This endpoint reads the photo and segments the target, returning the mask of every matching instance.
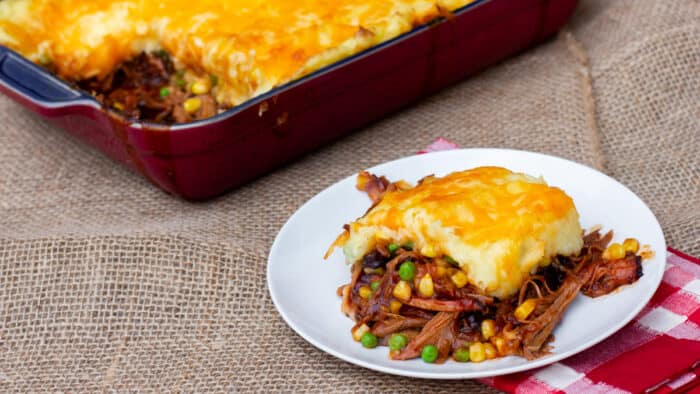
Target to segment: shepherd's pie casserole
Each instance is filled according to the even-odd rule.
[[[0,0],[0,42],[95,95],[103,104],[119,111],[128,117],[168,122],[181,122],[208,117],[219,111],[242,103],[275,87],[397,36],[469,3],[474,0],[342,0],[334,1],[312,0],[204,0],[194,1],[172,0],[153,1],[145,0]]]
[[[443,177],[427,176],[414,186],[402,181],[395,182],[364,172],[359,173],[357,187],[369,195],[373,204],[362,217],[347,224],[327,253],[327,258],[335,247],[342,247],[347,262],[352,265],[350,283],[339,288],[337,294],[342,297],[341,310],[356,322],[352,336],[365,347],[389,346],[391,359],[403,360],[421,357],[426,363],[443,362],[450,356],[457,362],[478,362],[502,356],[517,355],[532,359],[549,353],[553,330],[579,292],[592,297],[603,296],[624,285],[634,283],[643,274],[641,260],[651,252],[634,238],[611,244],[612,232],[602,234],[596,230],[584,235],[579,224],[579,216],[573,201],[563,190],[546,184],[543,179],[497,167],[481,167],[449,174]]]

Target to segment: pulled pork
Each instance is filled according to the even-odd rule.
[[[214,116],[218,111],[218,106],[212,94],[208,93],[196,95],[189,90],[182,70],[177,70],[170,56],[164,51],[149,53],[143,53],[119,65],[109,74],[104,77],[78,81],[77,85],[95,97],[106,107],[116,110],[128,119],[143,120],[166,123],[181,123]],[[196,99],[198,105],[187,108],[185,101],[192,98]],[[207,80],[208,85],[213,84]]]
[[[517,295],[501,300],[485,296],[469,285],[457,288],[450,278],[460,268],[442,258],[427,258],[405,246],[390,253],[386,245],[379,245],[353,266],[351,283],[340,288],[338,293],[343,296],[342,310],[357,323],[353,330],[365,325],[377,337],[380,345],[387,345],[392,334],[402,334],[409,340],[405,348],[391,350],[390,357],[399,361],[419,357],[425,345],[434,345],[438,350],[437,363],[444,362],[457,350],[478,343],[489,348],[488,357],[516,355],[534,359],[550,353],[549,343],[553,340],[552,332],[563,316],[567,307],[580,292],[593,297],[609,293],[622,285],[635,282],[642,275],[641,258],[630,252],[620,259],[610,260],[603,258],[603,252],[612,238],[612,232],[602,235],[596,231],[584,237],[584,246],[578,256],[557,256],[550,265],[541,268],[525,282]],[[400,264],[410,260],[415,264],[416,274],[411,286],[418,289],[418,280],[429,272],[433,281],[434,293],[429,297],[422,296],[419,291],[413,291],[410,298],[402,300],[399,309],[392,309],[392,302],[397,302],[392,292],[400,278],[398,272]],[[368,176],[361,188],[372,190],[371,197],[380,200],[382,193],[397,186],[381,178]],[[361,290],[373,285],[374,289],[368,297],[367,289]],[[527,306],[531,308],[525,315],[521,310]],[[484,331],[486,323],[492,332]]]

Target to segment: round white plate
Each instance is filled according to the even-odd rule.
[[[551,355],[532,361],[512,356],[479,363],[460,363],[449,361],[441,365],[425,363],[421,360],[395,361],[389,359],[387,346],[368,350],[353,340],[350,332],[353,322],[341,313],[336,288],[350,281],[350,271],[339,249],[327,260],[323,260],[324,253],[340,232],[343,225],[363,215],[370,205],[369,197],[355,189],[355,174],[331,186],[308,201],[291,217],[279,232],[269,254],[267,271],[268,285],[273,302],[288,325],[314,346],[348,362],[382,372],[413,377],[446,379],[486,377],[517,372],[549,364],[575,354],[599,342],[619,330],[637,314],[649,300],[659,285],[664,271],[666,252],[664,237],[657,219],[641,199],[617,181],[593,169],[564,159],[531,152],[500,149],[464,149],[408,157],[373,167],[369,171],[394,181],[403,179],[413,183],[430,173],[440,176],[456,171],[487,165],[499,166],[536,176],[542,175],[549,185],[560,187],[574,199],[583,229],[600,223],[604,230],[613,229],[616,242],[633,236],[643,244],[649,244],[656,253],[654,258],[643,263],[644,276],[637,282],[605,296],[594,299],[580,295],[570,304],[561,322],[554,331],[553,351]]]

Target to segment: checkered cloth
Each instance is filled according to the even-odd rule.
[[[671,392],[700,377],[700,259],[690,256],[669,248],[666,269],[661,285],[649,303],[636,318],[615,334],[593,347],[574,356],[548,366],[530,371],[479,380],[500,390],[517,393],[563,392],[568,393],[617,393],[640,392],[647,390],[662,393]],[[425,153],[459,148],[456,144],[439,137],[435,142],[418,153]]]

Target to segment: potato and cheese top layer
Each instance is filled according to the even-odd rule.
[[[548,186],[543,180],[497,167],[482,167],[453,173],[441,178],[427,177],[414,188],[389,192],[363,217],[349,224],[349,232],[342,249],[350,263],[360,260],[379,243],[392,242],[402,244],[412,240],[415,250],[427,257],[451,256],[467,274],[472,284],[490,296],[505,297],[516,293],[528,276],[536,271],[539,265],[547,265],[555,254],[572,255],[578,254],[583,245],[582,230],[578,221],[578,214],[571,198],[558,188]]]
[[[470,3],[474,0],[215,0],[188,1],[184,0],[2,0],[0,4],[0,44],[8,46],[37,63],[50,64],[58,75],[68,80],[79,80],[108,75],[118,64],[143,51],[165,49],[183,66],[217,76],[220,84],[216,98],[220,104],[230,106],[236,105],[280,85],[408,31],[445,13]]]

